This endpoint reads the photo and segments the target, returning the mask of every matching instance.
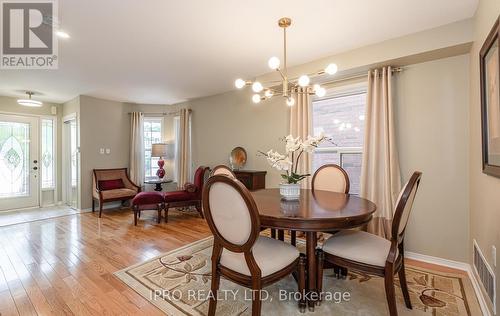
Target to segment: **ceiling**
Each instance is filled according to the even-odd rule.
[[[182,1],[162,0],[60,0],[59,5],[60,27],[71,35],[71,39],[59,40],[59,70],[0,70],[0,95],[18,96],[22,90],[33,90],[42,93],[38,98],[49,102],[65,102],[81,94],[119,101],[155,104],[169,104],[231,90],[236,77],[250,78],[268,72],[267,61],[273,55],[282,56],[282,32],[277,26],[277,20],[284,15],[294,20],[288,33],[289,65],[296,65],[344,51],[472,17],[476,9],[478,0],[313,0],[259,0],[245,1],[223,0],[187,0]]]

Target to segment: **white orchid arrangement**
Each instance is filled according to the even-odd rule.
[[[318,136],[308,136],[306,140],[302,141],[299,137],[295,138],[291,135],[289,135],[284,138],[286,154],[284,155],[276,151],[270,150],[267,152],[259,152],[268,159],[267,160],[272,167],[280,171],[287,171],[281,174],[282,178],[289,184],[296,184],[311,174],[299,174],[297,173],[300,160],[304,152],[311,153],[319,146],[319,144],[325,141],[331,141],[331,139],[321,134]]]

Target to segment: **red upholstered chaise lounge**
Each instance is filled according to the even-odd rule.
[[[195,206],[201,217],[203,218],[202,205],[201,203],[203,187],[205,181],[205,177],[210,168],[201,166],[196,171],[194,175],[193,183],[188,183],[184,184],[183,189],[178,191],[165,192],[164,196],[165,210],[165,218],[169,217],[168,216],[168,209],[171,207],[180,207]]]

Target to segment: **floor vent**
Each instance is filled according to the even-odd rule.
[[[483,286],[493,307],[494,311],[496,315],[496,304],[495,299],[496,293],[495,274],[487,263],[479,247],[476,242],[474,242],[473,257],[474,268],[478,276],[479,276],[479,280]]]

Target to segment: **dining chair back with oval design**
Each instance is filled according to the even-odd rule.
[[[322,190],[342,193],[349,194],[350,187],[350,183],[349,178],[347,172],[343,168],[338,165],[334,164],[326,164],[317,169],[313,176],[312,181],[312,190]]]
[[[412,308],[406,280],[404,258],[404,237],[409,217],[423,173],[416,171],[411,177],[402,190],[397,201],[392,224],[391,240],[386,239],[363,231],[347,230],[342,231],[332,236],[323,244],[323,248],[317,252],[318,260],[317,278],[318,282],[317,288],[321,294],[324,263],[329,263],[357,271],[384,277],[386,295],[390,316],[397,316],[394,282],[394,275],[398,273],[400,283],[405,303],[408,309]]]
[[[224,165],[218,165],[212,169],[210,176],[218,175],[220,174],[228,176],[234,179],[236,179],[236,177],[232,170],[228,167]]]
[[[209,178],[204,188],[203,195],[203,209],[206,219],[214,237],[214,242],[212,256],[212,268],[211,293],[209,305],[209,315],[216,315],[217,293],[220,286],[221,276],[242,286],[249,288],[253,291],[252,300],[252,315],[261,315],[261,288],[276,282],[294,272],[298,273],[299,279],[299,292],[303,293],[305,286],[305,260],[296,248],[281,241],[259,235],[260,231],[260,223],[259,214],[254,199],[246,187],[240,182],[224,175],[216,175]],[[305,300],[301,300],[299,304],[300,310],[305,310]]]

